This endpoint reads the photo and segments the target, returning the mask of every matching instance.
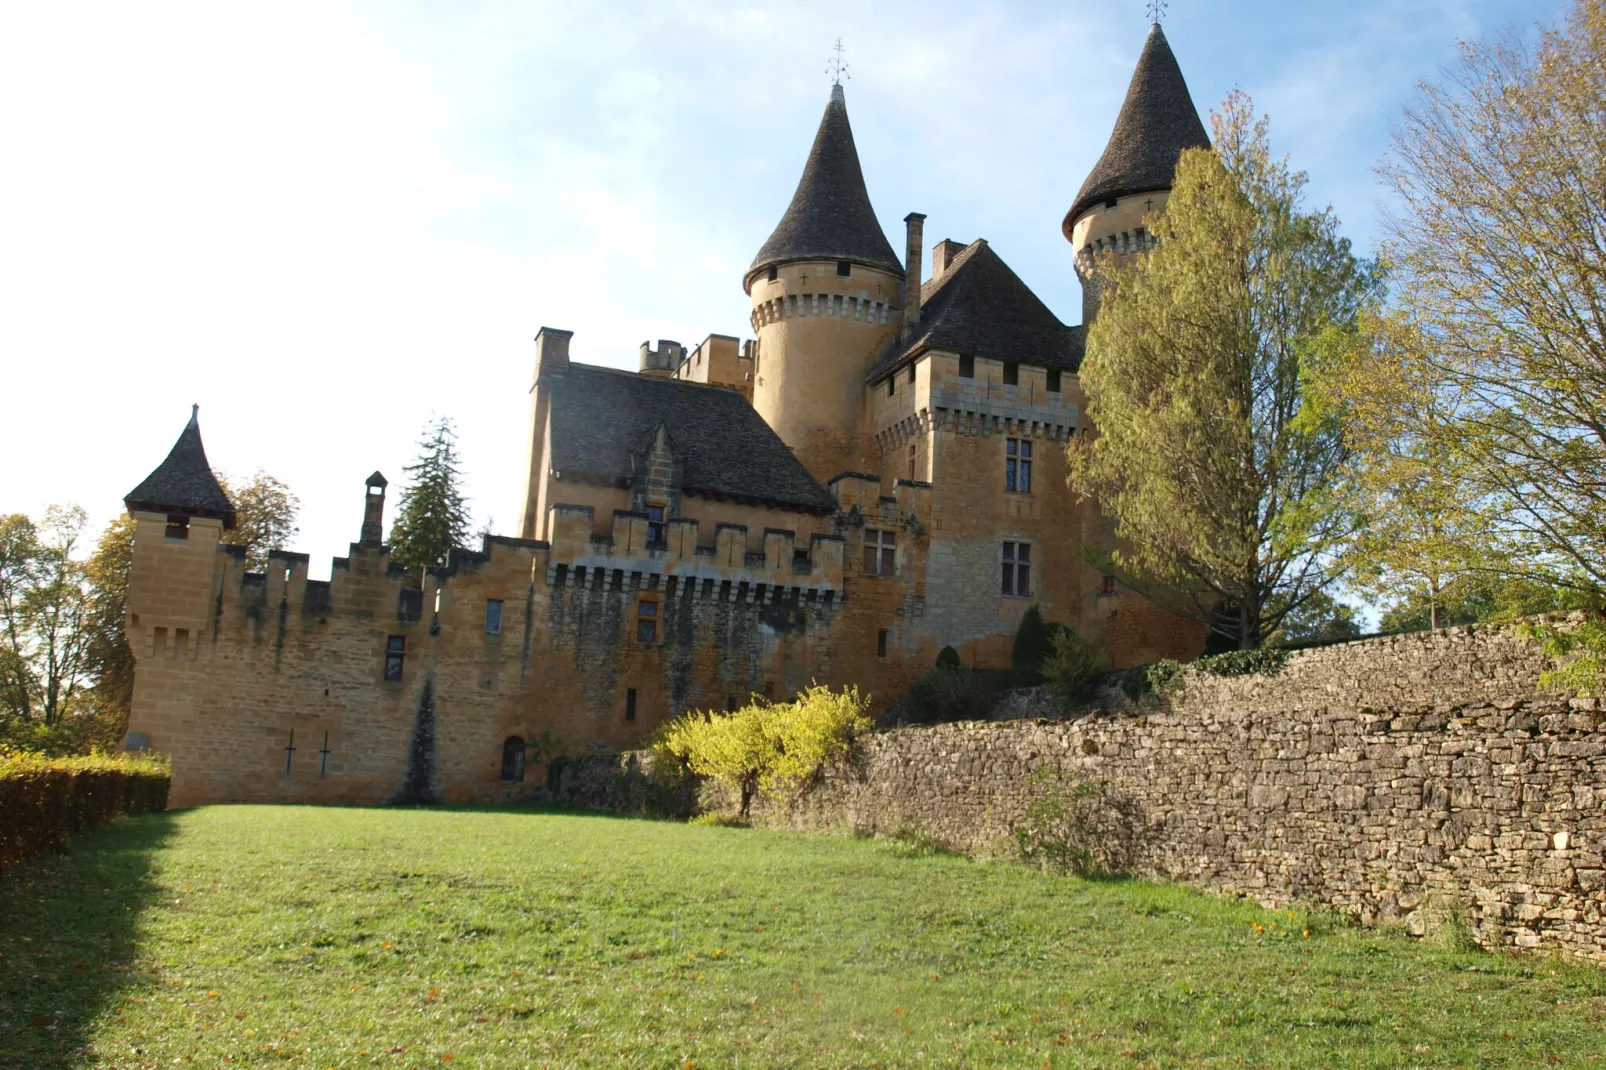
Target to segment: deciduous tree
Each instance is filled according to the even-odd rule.
[[[284,482],[260,469],[247,480],[219,477],[225,492],[235,506],[237,517],[235,527],[223,534],[221,541],[226,544],[246,547],[246,569],[255,572],[266,571],[269,552],[285,547],[298,531],[296,521],[299,511],[299,499]]]
[[[1080,375],[1095,435],[1075,438],[1069,448],[1070,486],[1095,500],[1114,523],[1113,564],[1134,587],[1249,649],[1267,640],[1284,618],[1341,575],[1340,555],[1358,528],[1345,479],[1347,454],[1341,407],[1311,405],[1310,377],[1327,353],[1347,347],[1378,292],[1376,273],[1353,254],[1332,212],[1303,209],[1304,176],[1270,155],[1265,119],[1255,119],[1249,98],[1235,92],[1213,118],[1214,148],[1184,151],[1168,202],[1145,222],[1159,242],[1126,267],[1106,257],[1096,265],[1103,293]]]

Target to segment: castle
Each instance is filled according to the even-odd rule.
[[[732,708],[755,693],[783,699],[810,683],[855,684],[881,702],[895,698],[951,644],[970,667],[1008,666],[1013,635],[1027,607],[1106,643],[1117,667],[1198,653],[1204,634],[1086,565],[1082,547],[1109,539],[1106,522],[1065,488],[1064,444],[1088,430],[1077,378],[1086,327],[1064,325],[984,240],[935,242],[925,279],[923,215],[909,214],[902,260],[882,232],[864,184],[841,85],[834,85],[794,198],[741,281],[750,300],[752,341],[716,334],[689,350],[674,341],[642,346],[639,373],[572,360],[571,332],[542,327],[535,340],[527,484],[518,537],[492,537],[421,578],[392,565],[382,539],[386,480],[377,472],[367,480],[360,537],[324,581],[309,579],[307,554],[274,551],[265,573],[246,572],[243,550],[219,542],[235,512],[209,467],[194,414],[167,458],[125,500],[136,521],[126,629],[138,662],[127,745],[172,755],[174,807],[228,801],[496,801],[530,796],[554,753],[642,744],[662,722],[686,710]],[[1159,24],[1152,26],[1109,143],[1062,222],[1084,290],[1084,321],[1096,315],[1093,257],[1131,255],[1148,242],[1141,220],[1164,202],[1180,152],[1209,141]]]

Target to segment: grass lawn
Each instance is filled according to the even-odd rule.
[[[69,856],[47,858],[0,879],[0,1064],[120,1066],[497,1067],[712,1067],[1581,1066],[1606,1064],[1606,969],[1425,946],[1395,932],[1357,930],[1158,884],[1085,882],[921,851],[905,844],[539,812],[220,807],[128,819],[80,839]]]

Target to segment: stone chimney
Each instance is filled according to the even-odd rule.
[[[935,245],[933,249],[933,278],[939,277],[945,273],[955,258],[963,251],[966,246],[950,239],[944,239]]]
[[[900,335],[900,342],[905,344],[912,340],[920,319],[921,305],[921,271],[923,259],[923,213],[912,212],[905,217],[907,231],[903,304],[903,320]]]
[[[384,503],[387,484],[386,478],[376,470],[366,481],[364,518],[361,530],[360,543],[364,548],[375,549],[382,545]]]
[[[537,353],[537,380],[546,371],[560,371],[569,364],[569,347],[573,332],[542,326],[535,338]]]

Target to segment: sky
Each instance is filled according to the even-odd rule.
[[[821,0],[802,6],[668,0],[639,3],[520,2],[28,3],[0,3],[0,385],[9,458],[0,467],[0,512],[40,515],[49,503],[77,502],[102,526],[169,449],[196,402],[212,466],[234,477],[269,471],[299,494],[302,529],[290,548],[310,553],[314,578],[359,535],[364,478],[377,468],[399,484],[425,423],[442,414],[455,420],[476,529],[517,534],[536,330],[572,329],[574,360],[634,369],[641,341],[750,334],[741,275],[788,205],[830,89],[825,63],[838,36],[845,46],[847,102],[870,194],[889,240],[901,250],[903,215],[925,212],[927,241],[984,237],[1067,323],[1079,322],[1080,294],[1059,222],[1107,140],[1150,21],[1141,0],[998,2]],[[1203,115],[1237,86],[1269,117],[1272,147],[1309,175],[1309,203],[1332,206],[1358,249],[1373,247],[1387,203],[1374,173],[1399,113],[1421,79],[1437,80],[1462,41],[1562,18],[1559,0],[1306,0],[1172,0],[1163,25]]]

